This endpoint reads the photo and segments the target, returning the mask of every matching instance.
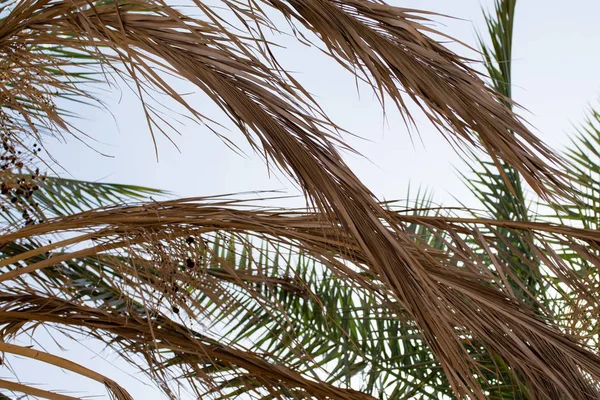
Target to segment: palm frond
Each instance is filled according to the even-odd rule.
[[[337,130],[297,83],[272,67],[274,62],[261,52],[260,38],[246,39],[227,30],[201,2],[194,2],[211,22],[191,18],[158,0],[90,3],[82,0],[22,0],[13,7],[0,25],[0,49],[17,54],[5,67],[26,71],[29,85],[12,92],[4,88],[14,113],[27,117],[27,102],[40,106],[34,122],[25,125],[37,139],[35,123],[58,129],[74,131],[53,106],[52,95],[44,86],[78,95],[82,89],[34,66],[50,64],[54,70],[65,69],[62,63],[43,53],[29,52],[30,44],[60,46],[92,56],[105,68],[131,82],[143,104],[151,132],[167,133],[163,121],[151,103],[151,88],[172,98],[199,122],[211,123],[167,83],[158,70],[163,70],[186,79],[216,103],[263,156],[295,178],[319,214],[313,215],[312,230],[327,230],[330,237],[342,237],[337,242],[311,231],[290,237],[289,226],[295,222],[308,223],[302,219],[266,216],[265,225],[274,220],[270,233],[299,242],[330,267],[370,288],[372,284],[330,255],[332,247],[347,260],[362,265],[369,274],[378,278],[418,326],[457,395],[485,397],[475,377],[479,365],[470,355],[464,337],[473,334],[484,347],[497,352],[510,368],[519,369],[541,396],[553,397],[559,392],[568,397],[596,398],[596,389],[580,371],[584,371],[594,380],[600,377],[598,360],[556,329],[544,323],[502,286],[481,278],[480,269],[464,241],[453,234],[452,256],[444,257],[415,240],[405,229],[406,220],[394,218],[346,166],[337,148],[344,147]],[[540,195],[568,195],[559,159],[536,138],[461,59],[425,35],[424,15],[366,0],[323,0],[275,2],[269,4],[317,33],[333,55],[345,65],[369,72],[377,91],[389,93],[402,110],[401,85],[440,128],[450,127],[456,140],[483,147],[494,160],[505,159]],[[50,245],[3,261],[14,268],[0,276],[0,281],[9,282],[62,261],[131,247],[142,253],[158,252],[160,240],[169,240],[183,231],[159,231],[172,223],[192,224],[198,207],[183,202],[85,213],[25,228],[0,237],[4,241],[84,227],[97,231],[61,242],[73,246],[93,237],[107,241],[16,269],[18,261],[56,248]],[[260,220],[261,214],[231,215],[230,211],[212,210],[214,219],[231,218],[227,229],[263,230],[249,219]],[[342,395],[328,386],[317,389],[303,382],[302,390],[324,390],[334,396]],[[568,285],[582,286],[579,281],[561,275]],[[253,11],[247,12],[257,23],[264,21]],[[468,267],[457,269],[453,261],[457,258]],[[470,229],[471,237],[482,238],[479,231]],[[213,228],[215,221],[196,220]],[[242,10],[242,2],[228,1]],[[498,243],[507,243],[502,237],[494,236]],[[156,248],[145,248],[143,243],[152,243]],[[156,220],[157,206],[163,219]],[[457,226],[445,226],[455,234]],[[15,95],[27,99],[19,103]],[[140,230],[131,236],[129,229]]]
[[[340,389],[324,383],[317,383],[306,379],[296,372],[281,365],[273,365],[254,354],[235,348],[230,348],[163,318],[157,326],[148,325],[148,319],[135,314],[129,315],[118,315],[55,298],[17,292],[13,294],[0,294],[0,321],[3,336],[19,331],[28,330],[41,323],[49,323],[64,329],[68,332],[69,328],[83,329],[100,338],[104,335],[111,335],[114,341],[131,354],[145,355],[149,363],[159,371],[166,368],[183,364],[190,366],[191,370],[184,370],[186,375],[206,380],[209,375],[202,371],[215,363],[245,370],[246,374],[240,374],[248,385],[257,385],[276,391],[278,387],[289,387],[298,391],[298,397],[314,396],[324,398],[372,399],[371,397],[355,391]],[[146,346],[150,342],[154,342],[153,346]]]
[[[320,376],[327,374],[329,382],[345,387],[351,387],[381,399],[408,398],[438,399],[441,394],[450,396],[452,392],[442,370],[414,324],[390,296],[382,302],[369,291],[353,284],[299,251],[297,256],[292,257],[293,252],[283,249],[273,249],[270,259],[268,251],[262,251],[257,263],[273,262],[273,270],[285,276],[292,276],[305,287],[305,295],[300,295],[284,286],[266,286],[262,293],[270,304],[278,304],[277,308],[268,310],[251,296],[237,290],[231,295],[243,298],[244,308],[234,312],[215,306],[208,313],[227,328],[223,334],[223,339],[236,343],[249,341],[253,350],[266,352],[305,374]],[[429,193],[419,191],[415,201],[407,202],[402,214],[415,215],[434,213]],[[406,227],[419,241],[423,240],[438,248],[443,247],[442,241],[420,224],[410,223]],[[236,265],[245,265],[246,256],[242,253]],[[369,280],[375,277],[366,275]]]
[[[531,218],[520,173],[504,161],[496,161],[484,155],[471,152],[463,159],[468,166],[471,173],[460,173],[471,191],[488,212],[491,218],[502,220],[527,221]],[[493,87],[503,96],[501,100],[508,109],[512,109],[511,97],[512,93],[512,49],[514,18],[517,0],[496,0],[494,12],[485,15],[490,45],[480,34],[479,39],[485,66],[491,79]],[[541,295],[539,281],[540,273],[535,265],[521,262],[518,255],[504,249],[508,260],[512,260],[515,276],[520,282],[513,282],[513,289],[524,301],[531,296],[523,292],[522,288],[524,284],[530,294]],[[527,258],[532,259],[531,250],[526,243],[518,238],[522,235],[509,229],[502,229],[517,254],[525,254]]]
[[[568,391],[582,397],[595,388],[586,379],[564,381],[560,389],[537,381],[537,368],[551,375],[572,362],[595,380],[600,371],[597,357],[583,347],[584,337],[577,338],[585,319],[565,320],[560,328],[544,319],[553,317],[541,307],[542,316],[522,304],[514,294],[507,279],[513,273],[510,263],[504,262],[503,245],[513,250],[499,229],[503,227],[523,232],[522,241],[533,235],[530,245],[547,272],[544,283],[565,295],[560,298],[579,316],[595,315],[599,303],[595,282],[588,282],[544,243],[559,242],[596,264],[600,261],[595,254],[600,242],[598,232],[540,223],[501,221],[452,217],[403,215],[391,212],[388,217],[395,225],[411,223],[422,225],[446,245],[443,251],[419,242],[428,258],[436,260],[441,267],[432,264],[427,272],[438,282],[438,289],[458,302],[472,303],[472,308],[454,308],[452,325],[461,332],[461,345],[470,359],[475,363],[482,353],[491,352],[521,375],[532,391],[533,399]],[[205,204],[187,200],[148,204],[144,206],[93,211],[25,228],[0,238],[7,243],[23,237],[42,236],[51,232],[81,230],[88,232],[78,237],[51,244],[4,260],[0,266],[9,267],[48,251],[92,240],[93,246],[10,270],[0,276],[0,281],[14,284],[27,275],[69,259],[122,249],[127,249],[126,263],[113,262],[113,268],[130,270],[134,258],[139,265],[146,265],[145,278],[141,278],[143,269],[135,270],[136,291],[143,291],[146,304],[158,304],[163,295],[162,285],[175,279],[180,290],[165,289],[170,303],[187,312],[184,299],[193,300],[183,288],[190,286],[214,295],[211,299],[226,307],[232,296],[226,296],[227,301],[220,300],[214,286],[207,285],[206,274],[198,275],[180,264],[190,249],[184,239],[192,233],[197,237],[213,232],[229,232],[241,235],[251,234],[265,240],[273,240],[302,249],[322,263],[371,293],[379,304],[387,304],[396,312],[406,313],[408,320],[413,320],[402,304],[395,301],[394,292],[381,283],[381,276],[361,274],[360,270],[372,274],[369,257],[351,235],[334,227],[327,227],[322,216],[273,210],[247,211],[238,208],[244,204],[237,202],[209,202]],[[472,252],[467,242],[476,242],[492,261],[490,265],[480,263],[481,256]],[[464,321],[479,319],[486,328],[479,330]],[[560,359],[541,357],[546,352],[560,352]],[[253,287],[245,287],[261,302],[261,296]],[[139,282],[149,282],[147,290]],[[159,250],[168,243],[169,251]],[[207,259],[199,254],[195,259]],[[341,260],[351,262],[352,267]],[[298,345],[292,341],[289,346]]]
[[[561,220],[570,222],[588,229],[600,229],[600,153],[597,148],[600,143],[600,113],[591,108],[588,118],[570,144],[565,153],[569,165],[568,172],[571,184],[579,197],[579,202],[562,203],[554,204],[557,214]]]
[[[548,220],[596,231],[600,228],[600,205],[599,201],[600,191],[600,154],[597,149],[600,142],[600,115],[592,108],[587,119],[565,151],[565,155],[569,165],[568,172],[574,193],[578,193],[578,201],[554,203],[549,208],[546,204],[541,205],[547,214],[543,216]],[[568,246],[557,244],[554,250],[579,274],[591,280],[598,281],[599,277],[596,269],[590,261]],[[582,331],[587,332],[587,344],[593,348],[597,348],[599,344],[597,336],[598,326],[596,321],[588,321],[582,324]],[[550,306],[555,308],[557,315],[570,317],[572,310],[562,302],[551,298],[547,300]]]
[[[37,360],[77,373],[104,384],[109,392],[112,398],[116,400],[132,400],[132,398],[125,389],[120,386],[110,379],[96,372],[82,366],[60,357],[27,347],[19,346],[7,343],[0,342],[0,352],[13,354]]]
[[[64,395],[57,393],[48,391],[19,383],[0,379],[0,388],[8,390],[12,392],[18,392],[33,396],[40,398],[55,400],[77,400],[77,398],[75,397]]]
[[[456,55],[430,37],[430,35],[447,36],[428,25],[435,13],[391,6],[379,0],[251,0],[252,7],[245,6],[244,16],[260,14],[260,21],[268,20],[267,12],[261,10],[261,4],[265,4],[281,12],[293,24],[299,24],[316,34],[323,45],[323,50],[350,72],[371,85],[382,103],[386,94],[410,122],[405,97],[415,102],[442,134],[447,135],[451,143],[463,143],[473,146],[477,143],[490,155],[496,164],[502,160],[517,170],[538,194],[547,195],[549,187],[559,189],[564,183],[563,173],[554,169],[558,175],[551,177],[550,169],[538,169],[537,165],[546,165],[545,159],[557,165],[563,164],[540,140],[533,135],[505,104],[511,101],[504,92],[498,92],[485,86],[480,76],[468,65],[469,61]],[[496,34],[507,35],[512,28],[501,22],[494,26],[487,24]],[[243,8],[242,3],[236,0],[225,0],[237,13]],[[515,11],[513,2],[505,2],[501,11],[506,13]],[[307,40],[303,33],[297,33],[301,40]],[[510,185],[509,177],[503,175],[506,184]],[[542,188],[541,182],[548,184],[548,188]],[[524,154],[519,151],[525,148],[529,148]]]
[[[505,220],[528,220],[527,211],[520,173],[508,164],[483,157],[471,151],[471,159],[475,161],[475,165],[470,165],[473,176],[462,175],[475,195],[495,218]],[[512,48],[514,17],[517,0],[496,0],[494,14],[484,14],[491,45],[480,35],[479,39],[485,65],[495,89],[502,97],[504,106],[508,109],[512,109],[511,97],[512,91]],[[513,134],[513,130],[507,130],[507,134]]]
[[[160,197],[167,195],[165,191],[140,186],[86,181],[34,174],[32,178],[27,174],[5,171],[2,183],[5,190],[0,196],[3,200],[5,206],[0,212],[0,217],[10,224],[16,224],[24,220],[28,222],[35,222],[59,216],[65,216],[100,207],[146,200],[151,196]],[[33,178],[35,185],[31,183]]]

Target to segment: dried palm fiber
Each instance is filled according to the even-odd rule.
[[[91,212],[57,220],[48,224],[33,226],[3,237],[3,241],[53,232],[97,228],[91,233],[51,245],[5,260],[1,265],[6,265],[73,242],[94,237],[96,247],[84,250],[87,254],[148,240],[145,231],[171,238],[178,236],[186,237],[192,231],[200,234],[213,231],[250,232],[288,240],[322,258],[330,268],[335,268],[371,290],[390,290],[373,286],[334,258],[340,256],[373,270],[368,256],[353,237],[336,226],[327,226],[322,215],[301,213],[281,210],[247,211],[224,207],[238,203],[200,203],[188,200]],[[472,338],[494,340],[499,349],[510,348],[510,357],[504,355],[533,385],[535,376],[527,367],[536,361],[536,355],[551,370],[560,368],[559,363],[574,363],[593,376],[597,373],[597,357],[523,306],[501,285],[495,284],[487,268],[478,264],[478,256],[468,253],[465,241],[455,236],[447,254],[424,246],[411,255],[415,257],[434,259],[437,265],[427,264],[427,273],[451,294],[457,303],[462,300],[466,305],[461,309],[455,307],[449,318],[453,327],[464,329],[464,318],[479,319],[486,329],[470,331]],[[493,238],[491,230],[484,238],[477,225],[510,227],[522,232],[535,233],[535,240],[549,241],[551,236],[570,244],[573,249],[579,249],[574,244],[578,241],[588,242],[590,250],[580,246],[579,252],[599,266],[600,260],[592,252],[598,249],[600,237],[596,231],[576,229],[549,224],[496,221],[460,218],[420,217],[390,214],[389,219],[396,224],[415,222],[453,234],[459,233],[485,242],[491,254],[501,247],[493,241],[503,241],[502,237]],[[582,278],[572,273],[568,265],[550,254],[544,261],[546,266],[555,268],[563,284],[570,286],[577,299],[573,299],[573,311],[578,309],[596,314],[598,310],[598,294]],[[61,261],[60,257],[6,273],[1,279],[9,279]],[[557,348],[561,349],[561,358],[540,358],[543,353]],[[514,340],[527,340],[527,345],[519,349],[511,349]],[[461,261],[465,266],[459,269],[449,259]],[[494,264],[497,270],[505,268],[505,273],[510,273],[510,267]],[[72,258],[76,254],[65,254],[64,259]],[[586,304],[577,308],[577,300]],[[487,306],[485,314],[480,309]],[[544,388],[549,394],[552,388]]]
[[[600,365],[589,352],[577,358],[554,339],[545,326],[525,323],[527,312],[510,303],[504,295],[493,291],[482,297],[489,287],[481,285],[458,291],[433,273],[445,269],[440,262],[415,244],[400,225],[393,223],[372,194],[347,167],[337,151],[333,127],[324,116],[314,116],[317,111],[300,87],[285,80],[253,54],[252,42],[241,40],[215,21],[209,23],[189,18],[160,1],[134,1],[94,5],[84,1],[39,1],[25,0],[18,3],[0,27],[0,47],[29,40],[42,44],[61,44],[94,54],[113,54],[101,61],[115,66],[118,58],[126,70],[120,72],[133,77],[142,100],[152,85],[168,94],[199,119],[204,118],[166,83],[152,67],[158,65],[188,80],[209,95],[244,133],[252,145],[298,181],[308,198],[324,217],[355,240],[373,272],[385,282],[418,325],[442,366],[457,395],[485,398],[474,377],[477,369],[461,341],[456,325],[502,357],[510,367],[523,369],[541,397],[552,397],[559,393],[571,398],[597,398],[597,393],[580,368],[594,380],[598,378]],[[539,194],[568,193],[561,183],[561,174],[551,165],[560,163],[464,64],[462,60],[418,32],[425,29],[407,17],[407,12],[370,1],[321,1],[317,2],[288,2],[311,29],[315,29],[338,57],[360,68],[363,62],[375,79],[374,86],[382,86],[390,95],[398,83],[428,111],[428,115],[441,127],[451,126],[456,138],[463,138],[470,144],[476,141],[471,129],[477,132],[477,139],[494,158],[502,158],[520,172]],[[329,24],[315,13],[315,5],[322,6],[330,20]],[[151,129],[157,128],[151,109],[145,106]],[[409,49],[390,53],[381,51],[389,45]],[[503,313],[510,308],[517,314],[509,318]],[[397,82],[384,76],[390,69]],[[281,7],[284,3],[270,0],[269,4]],[[401,107],[400,97],[391,95]],[[375,63],[379,57],[387,61]]]

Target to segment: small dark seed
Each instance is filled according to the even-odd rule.
[[[194,238],[191,236],[190,236],[186,239],[186,243],[190,244],[194,243]]]
[[[173,310],[174,313],[178,314],[179,312],[179,308],[177,306],[173,306],[172,310]]]
[[[190,258],[187,258],[186,260],[186,264],[188,268],[193,268],[195,266],[195,262]]]

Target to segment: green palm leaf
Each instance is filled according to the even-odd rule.
[[[152,196],[159,197],[166,196],[169,192],[140,186],[86,181],[48,176],[42,176],[36,182],[35,189],[28,193],[22,190],[14,190],[0,196],[4,197],[6,206],[0,213],[0,217],[10,224],[14,224],[22,221],[22,210],[11,206],[14,202],[9,201],[13,198],[18,199],[17,203],[30,205],[29,212],[38,220],[43,220],[55,217],[69,215],[97,208],[116,205],[145,200]],[[4,173],[5,180],[16,181],[29,179],[29,175],[16,173]]]
[[[584,125],[580,128],[565,152],[566,159],[569,164],[568,172],[571,184],[579,197],[578,202],[554,204],[557,217],[564,221],[569,221],[578,226],[596,230],[600,229],[600,153],[599,149],[600,143],[600,114],[592,108]]]

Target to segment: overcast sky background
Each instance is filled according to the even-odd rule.
[[[180,129],[181,136],[172,136],[180,151],[163,138],[159,138],[159,162],[155,158],[154,148],[140,106],[124,87],[122,93],[114,92],[106,96],[111,113],[100,110],[89,110],[77,126],[100,142],[93,144],[95,149],[111,156],[107,157],[73,140],[66,144],[48,143],[49,148],[64,169],[63,176],[79,179],[143,185],[168,190],[180,196],[200,196],[268,189],[283,190],[291,194],[298,193],[290,181],[278,174],[269,176],[262,160],[250,151],[246,157],[234,153],[204,127],[189,124]],[[466,204],[476,204],[455,170],[463,165],[452,149],[422,115],[416,115],[419,132],[411,141],[408,131],[396,110],[389,107],[385,121],[379,105],[369,90],[362,88],[359,98],[353,77],[317,50],[308,48],[292,40],[282,39],[288,48],[278,52],[282,65],[296,72],[295,77],[316,96],[329,116],[344,128],[369,140],[348,139],[365,157],[347,156],[348,162],[357,174],[380,199],[405,199],[409,182],[414,190],[420,186],[434,191],[436,201],[447,206],[457,205],[455,198]],[[527,110],[520,112],[545,142],[555,149],[563,148],[575,126],[584,120],[586,108],[597,103],[600,86],[600,54],[597,50],[600,43],[600,2],[596,0],[576,0],[572,2],[521,0],[517,6],[513,54],[513,98]],[[445,26],[437,25],[443,32],[476,47],[476,29],[485,30],[481,8],[492,8],[493,0],[396,0],[389,3],[399,6],[434,11],[460,18],[455,20],[438,18]],[[56,370],[33,366],[33,361],[14,361],[19,372],[26,368],[32,373],[31,377],[20,376],[24,382],[55,382],[44,389],[71,387],[78,394],[106,396],[101,386]],[[90,365],[125,386],[136,399],[162,398],[159,393],[118,369],[133,370],[116,357],[104,352],[106,361],[99,357]],[[94,353],[84,350],[84,344],[100,352],[102,347],[89,341],[65,344],[69,351],[61,355],[89,366],[88,359]],[[199,111],[209,115],[222,115],[199,95],[197,104]],[[39,340],[49,349],[57,349],[41,330]],[[230,136],[237,144],[244,144],[242,135],[232,131]],[[477,56],[455,46],[451,47],[468,56]],[[288,204],[302,205],[301,198]]]

